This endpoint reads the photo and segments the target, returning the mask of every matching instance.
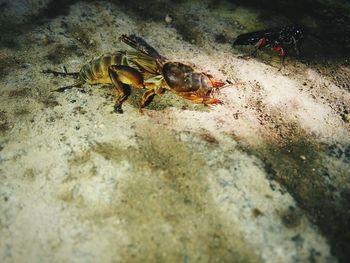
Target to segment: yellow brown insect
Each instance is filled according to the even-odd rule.
[[[115,53],[103,55],[90,61],[82,67],[80,71],[71,73],[49,70],[43,71],[46,73],[52,73],[56,75],[71,75],[77,77],[78,81],[72,85],[56,89],[56,91],[62,91],[74,87],[79,87],[86,83],[91,85],[102,84],[112,84],[116,93],[116,102],[114,108],[115,112],[122,113],[122,104],[127,98],[124,87],[124,85],[129,85],[135,88],[148,89],[143,95],[140,102],[140,108],[144,108],[148,100],[154,94],[161,95],[164,90],[169,90],[178,95],[195,103],[212,104],[218,104],[222,101],[213,97],[213,92],[224,85],[224,83],[215,79],[210,75],[198,70],[194,67],[178,62],[170,61],[161,55],[152,47],[141,38],[134,35],[122,35],[121,40],[135,49],[134,51],[119,51]]]

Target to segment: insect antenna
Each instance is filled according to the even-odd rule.
[[[67,76],[71,76],[75,78],[78,78],[80,73],[78,72],[67,72],[67,71],[66,67],[63,67],[64,71],[65,72],[56,71],[49,69],[41,71],[42,73],[47,74],[53,74],[55,76],[61,76],[65,77]]]

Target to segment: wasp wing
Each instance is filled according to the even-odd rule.
[[[242,34],[237,37],[234,42],[233,45],[255,45],[260,39],[264,38],[268,41],[266,42],[271,42],[278,38],[279,36],[280,29],[268,29],[266,30],[256,31]]]

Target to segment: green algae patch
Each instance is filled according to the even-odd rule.
[[[51,63],[55,65],[60,64],[62,64],[65,59],[74,56],[83,56],[83,54],[79,47],[80,46],[78,46],[74,44],[68,45],[59,43],[59,44],[52,45],[49,52],[45,58],[46,59]]]
[[[59,199],[74,204],[80,209],[80,219],[102,229],[107,221],[117,226],[115,232],[122,231],[125,236],[121,240],[120,233],[109,239],[110,250],[128,262],[259,262],[241,235],[239,229],[225,219],[213,199],[213,193],[206,177],[211,173],[201,153],[181,142],[169,132],[155,127],[151,128],[140,123],[136,128],[136,135],[139,147],[120,147],[117,143],[103,142],[92,145],[90,149],[72,159],[70,163],[79,175],[79,166],[93,162],[94,158],[102,158],[108,163],[116,166],[128,163],[117,181],[112,184],[113,192],[112,196],[113,200],[109,203],[100,203],[96,205],[90,203],[81,196],[75,196],[66,191],[60,194]]]
[[[237,7],[228,9],[226,5],[220,6],[221,5],[217,6],[216,5],[216,10],[215,10],[218,16],[226,18],[229,21],[236,21],[236,25],[241,25],[241,29],[245,28],[244,29],[246,32],[264,29],[266,26],[265,24],[261,22],[258,18],[259,14],[258,11],[253,11],[252,9],[248,9],[243,7]]]
[[[332,253],[342,262],[349,257],[350,245],[350,234],[348,230],[350,229],[350,198],[348,182],[344,181],[343,184],[336,184],[334,178],[346,178],[346,169],[332,169],[332,165],[324,146],[301,134],[295,134],[290,136],[285,141],[278,144],[273,143],[265,145],[257,149],[257,154],[265,163],[267,172],[272,180],[279,182],[295,199],[300,207],[308,216],[310,220],[318,226],[321,231],[327,238],[331,246]],[[298,213],[293,207],[281,214],[281,219],[284,225],[288,228],[292,228],[298,225],[299,218]]]
[[[29,168],[25,170],[22,176],[24,180],[26,180],[30,182],[33,182],[35,180],[35,176],[36,176],[35,172],[33,168]]]
[[[282,222],[286,228],[295,228],[300,225],[301,221],[301,215],[300,211],[299,211],[293,207],[289,207],[287,210],[283,211],[282,210],[281,217]]]
[[[7,115],[5,111],[0,111],[0,134],[3,134],[7,132],[11,129],[10,123],[9,123]]]
[[[140,175],[127,184],[123,190],[124,194],[123,198],[124,204],[120,204],[117,209],[125,221],[130,243],[123,250],[124,257],[131,255],[131,261],[138,262],[181,262],[254,262],[255,260],[249,256],[244,244],[238,236],[238,232],[223,223],[212,203],[206,186],[201,177],[181,175],[171,174],[177,178],[170,179]]]

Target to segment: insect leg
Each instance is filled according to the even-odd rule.
[[[127,97],[123,84],[131,85],[138,88],[144,88],[143,78],[140,72],[139,72],[133,68],[127,66],[121,65],[113,65],[108,68],[109,75],[116,92],[116,102],[114,107],[114,111],[117,113],[121,113],[123,112],[122,108],[122,104],[125,100]]]
[[[109,73],[110,79],[111,79],[115,89],[116,93],[116,101],[114,107],[114,112],[119,113],[123,113],[122,107],[122,102],[125,100],[126,96],[123,86],[123,83],[118,79],[118,75],[113,71],[110,69],[109,68]]]
[[[160,87],[156,87],[154,90],[156,95],[160,96],[161,95],[162,95],[165,89],[166,88]]]
[[[267,45],[267,41],[266,38],[262,37],[264,38],[260,38],[256,44],[253,46],[255,46],[255,50],[251,53],[251,56],[255,57],[257,53],[257,51]]]
[[[278,53],[280,57],[280,61],[282,66],[279,70],[281,70],[281,68],[285,66],[284,61],[285,63],[285,59],[286,53],[282,47],[280,46],[275,46],[274,48],[273,46],[273,51],[274,51]]]
[[[213,105],[222,104],[222,101],[218,99],[208,96],[203,96],[199,95],[194,92],[195,93],[190,92],[192,93],[177,93],[177,94],[186,99],[190,100],[194,103],[197,103],[207,105]]]
[[[294,37],[292,37],[292,40],[294,47],[295,52],[298,57],[300,54],[300,41],[296,40],[296,38]]]
[[[285,64],[285,55],[284,55],[280,57],[281,63],[281,64],[284,68]]]
[[[254,51],[247,55],[239,56],[237,57],[239,58],[248,59],[246,58],[252,57],[256,57],[258,50],[267,45],[268,43],[266,39],[266,38],[262,37],[264,38],[260,38],[256,44],[253,46],[255,47]]]
[[[148,89],[143,95],[140,101],[139,108],[139,109],[142,114],[142,108],[144,108],[149,100],[153,95],[157,95],[160,96],[165,90],[166,89],[162,87],[160,83],[148,82],[146,84],[145,82],[145,87]]]
[[[142,113],[142,109],[146,106],[146,104],[150,97],[151,97],[156,94],[156,91],[153,89],[149,89],[151,90],[147,90],[143,95],[140,102],[139,107],[140,112]]]

